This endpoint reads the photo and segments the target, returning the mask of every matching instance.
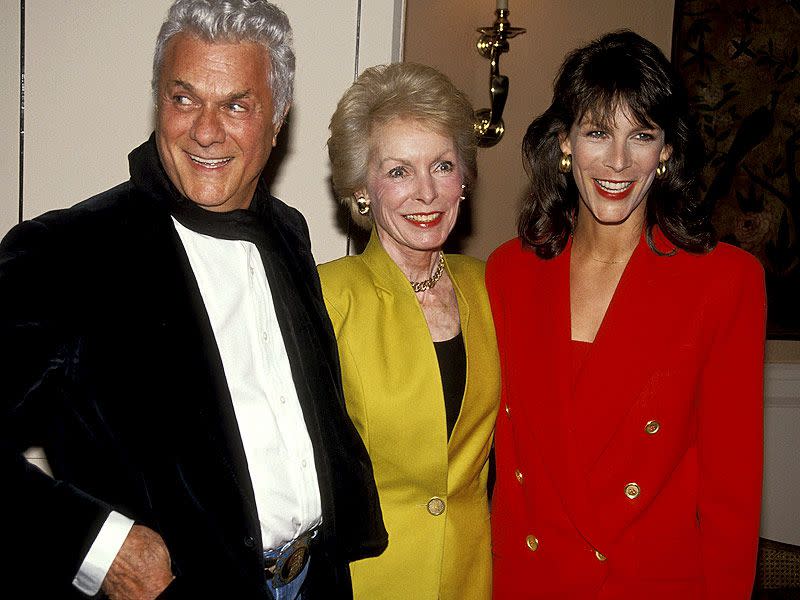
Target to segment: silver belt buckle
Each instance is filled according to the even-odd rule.
[[[277,557],[270,559],[265,559],[265,571],[267,578],[272,581],[272,585],[276,588],[282,587],[293,581],[302,571],[308,561],[309,553],[309,547],[312,535],[308,532],[298,537],[291,545],[279,553]]]

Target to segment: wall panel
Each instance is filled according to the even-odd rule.
[[[280,165],[270,165],[277,170],[272,193],[302,211],[308,220],[316,261],[323,262],[344,256],[346,248],[346,215],[335,201],[332,193],[326,144],[330,118],[341,95],[353,81],[358,51],[359,68],[392,60],[392,32],[401,25],[394,21],[394,2],[390,0],[368,0],[361,3],[360,23],[361,35],[360,40],[356,37],[359,21],[359,4],[356,0],[333,2],[297,2],[277,0],[292,22],[295,33],[297,52],[297,75],[295,101],[278,156],[288,153]]]
[[[800,364],[768,364],[765,369],[765,414],[764,418],[765,440],[765,457],[761,528],[762,537],[800,546],[800,462],[797,458],[798,452],[798,433],[800,429]]]
[[[52,208],[68,206],[128,179],[127,153],[147,137],[152,128],[152,101],[150,86],[152,52],[157,31],[169,5],[169,0],[138,0],[134,2],[99,0],[72,0],[63,2],[28,1],[26,15],[26,73],[27,85],[24,217],[29,218]]]
[[[4,234],[10,227],[17,223],[18,217],[19,129],[20,21],[20,2],[8,0],[0,4],[0,141],[0,216],[0,235]]]

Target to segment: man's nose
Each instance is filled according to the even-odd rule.
[[[221,121],[221,116],[215,108],[203,106],[197,114],[190,133],[192,139],[202,146],[207,147],[215,143],[222,143],[225,139],[225,130]]]

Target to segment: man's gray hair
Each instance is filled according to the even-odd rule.
[[[153,94],[157,101],[160,73],[167,44],[172,37],[184,32],[211,42],[235,42],[244,41],[258,43],[267,49],[270,60],[269,84],[272,91],[273,109],[273,124],[279,124],[292,101],[295,69],[295,59],[292,30],[287,17],[282,10],[266,0],[176,0],[170,8],[168,15],[159,32],[154,55],[152,84]]]

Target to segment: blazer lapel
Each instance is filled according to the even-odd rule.
[[[167,390],[159,395],[170,400],[167,404],[158,408],[177,455],[180,471],[190,478],[193,472],[207,478],[215,478],[219,481],[213,488],[213,497],[197,498],[202,502],[219,502],[221,506],[231,506],[231,502],[245,505],[244,514],[248,531],[259,532],[253,490],[230,394],[217,344],[203,300],[184,248],[168,216],[153,243],[148,245],[152,258],[149,274],[154,281],[157,299],[158,321],[164,332],[165,347],[160,349],[165,363],[160,368],[169,373],[169,379],[164,378]],[[196,489],[210,489],[203,484]],[[185,483],[191,487],[194,482],[190,480]]]
[[[579,441],[580,451],[573,459],[584,469],[590,469],[609,441],[616,433],[617,427],[635,398],[635,392],[649,372],[653,358],[652,345],[652,328],[647,325],[654,314],[660,314],[660,299],[654,284],[651,251],[643,238],[636,248],[619,282],[585,362],[574,383],[570,412],[571,432],[574,437],[571,448]]]
[[[465,384],[458,416],[448,443],[449,450],[453,450],[460,439],[461,432],[464,428],[463,424],[465,419],[464,415],[469,412],[472,407],[466,401],[469,395],[469,386],[470,354],[469,350],[471,337],[470,334],[470,310],[469,303],[459,286],[456,278],[453,274],[446,258],[445,261],[445,268],[452,283],[458,306],[461,333],[464,346],[465,354],[467,358],[467,370]]]
[[[643,235],[622,276],[585,363],[575,379],[572,398],[568,405],[568,442],[566,450],[570,467],[571,487],[577,492],[571,500],[574,520],[586,537],[598,547],[606,547],[619,532],[607,529],[587,487],[596,468],[602,468],[604,452],[621,436],[629,436],[630,432],[620,430],[628,414],[637,405],[657,369],[670,358],[664,355],[664,348],[674,348],[669,339],[680,330],[674,296],[679,286],[673,284],[674,275],[668,267],[670,257],[658,255],[651,250]],[[620,482],[620,495],[626,482]]]
[[[382,414],[393,422],[402,423],[408,407],[427,415],[432,423],[440,423],[437,427],[428,429],[425,434],[430,450],[424,458],[426,472],[437,473],[436,487],[445,493],[447,484],[447,447],[448,443],[444,400],[436,353],[424,315],[414,292],[400,269],[384,250],[374,228],[364,252],[360,256],[372,274],[371,282],[382,304],[382,312],[386,315],[384,335],[390,342],[385,346],[392,349],[393,356],[392,363],[405,365],[405,372],[387,373],[384,380],[388,387],[402,378],[405,391],[399,397],[405,397],[403,402],[395,402],[383,408]]]
[[[670,257],[660,256],[652,251],[643,237],[625,269],[585,363],[575,381],[571,414],[572,432],[580,446],[580,465],[589,470],[617,431],[619,425],[637,398],[640,391],[663,357],[659,350],[665,346],[667,338],[679,328],[670,326],[669,320],[675,318],[669,306],[674,305],[671,291],[673,275],[666,268]]]

